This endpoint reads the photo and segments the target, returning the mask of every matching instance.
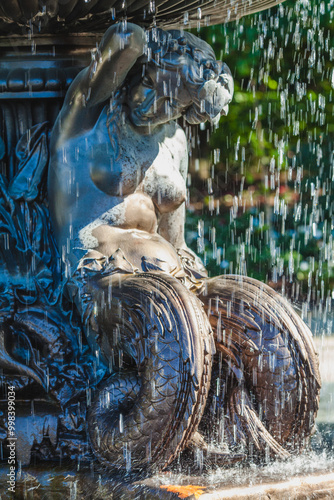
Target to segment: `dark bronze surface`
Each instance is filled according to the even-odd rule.
[[[245,15],[275,6],[280,2],[276,0],[241,0],[237,2],[230,2],[226,0],[210,0],[203,2],[199,0],[194,1],[186,0],[181,2],[174,0],[170,1],[160,0],[153,2],[146,0],[132,0],[125,2],[121,0],[55,0],[51,1],[15,0],[8,1],[2,0],[0,4],[0,30],[1,34],[10,33],[30,33],[37,34],[41,33],[78,32],[103,32],[113,22],[127,18],[127,20],[147,27],[158,26],[166,28],[178,28],[182,25],[186,29],[223,23],[239,18]]]
[[[288,303],[268,286],[250,278],[230,275],[206,280],[205,291],[198,296],[204,304],[214,331],[217,350],[216,364],[213,368],[213,379],[219,380],[219,391],[210,396],[207,412],[211,417],[206,425],[212,426],[213,421],[220,422],[224,414],[225,438],[231,447],[242,441],[249,448],[251,442],[258,451],[267,445],[277,456],[287,457],[287,452],[299,451],[305,444],[305,438],[311,434],[315,424],[315,418],[319,404],[320,375],[311,332]],[[202,424],[205,429],[205,418]]]
[[[110,27],[88,66],[72,79],[91,57],[80,50],[80,56],[47,58],[40,47],[42,64],[37,56],[28,56],[21,72],[19,58],[4,57],[3,90],[10,97],[2,105],[0,231],[1,251],[0,298],[1,341],[0,364],[2,370],[0,436],[6,451],[6,398],[8,386],[15,386],[17,410],[17,457],[24,465],[33,459],[91,460],[94,455],[110,468],[166,467],[185,449],[199,449],[210,460],[226,465],[250,456],[276,455],[285,458],[304,447],[314,426],[319,399],[320,382],[318,364],[310,332],[292,308],[266,285],[246,277],[227,276],[208,279],[201,261],[184,243],[184,207],[188,158],[186,136],[174,119],[183,117],[191,124],[216,120],[227,112],[234,88],[229,68],[215,59],[211,47],[192,35],[178,31],[152,30],[147,42],[143,28],[129,23]]]

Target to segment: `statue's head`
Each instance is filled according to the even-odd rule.
[[[177,30],[165,31],[158,29],[149,31],[148,52],[142,60],[142,72],[132,76],[129,88],[129,96],[130,116],[135,125],[139,126],[143,125],[165,123],[180,116],[184,115],[188,123],[195,124],[209,120],[216,124],[222,114],[227,114],[229,104],[233,95],[233,79],[230,71],[226,64],[216,60],[213,50],[207,43],[190,33]]]

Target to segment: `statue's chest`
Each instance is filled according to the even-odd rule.
[[[106,121],[100,119],[91,134],[89,153],[86,158],[91,180],[101,191],[112,196],[119,196],[123,197],[132,194],[137,190],[147,193],[152,199],[161,212],[173,210],[185,200],[185,182],[180,173],[180,162],[185,153],[180,146],[179,138],[173,136],[173,128],[162,129],[152,134],[145,135],[137,133],[134,128],[127,124],[121,123],[114,120],[106,126]]]

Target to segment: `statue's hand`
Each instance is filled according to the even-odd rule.
[[[89,67],[85,68],[76,78],[72,83],[67,93],[64,105],[61,112],[62,118],[61,123],[64,124],[64,118],[69,122],[69,130],[73,130],[73,126],[81,129],[83,117],[80,112],[100,104],[110,98],[116,90],[122,86],[129,72],[138,59],[143,55],[146,49],[146,40],[145,31],[139,26],[129,23],[117,23],[109,28],[104,35]],[[73,120],[77,117],[78,124],[73,125]]]
[[[136,24],[130,23],[124,23],[120,22],[109,27],[103,37],[98,51],[101,53],[105,50],[109,51],[110,48],[117,51],[121,51],[129,48],[139,57],[144,53],[146,46],[146,39],[145,30]],[[110,53],[106,55],[110,55]]]

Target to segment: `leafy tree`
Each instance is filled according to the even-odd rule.
[[[209,125],[196,136],[189,135],[193,146],[191,158],[190,207],[188,219],[188,243],[201,254],[211,275],[233,272],[244,273],[289,291],[292,298],[306,301],[306,308],[310,302],[326,307],[334,284],[334,199],[333,195],[334,167],[333,120],[334,56],[334,11],[332,3],[318,0],[289,1],[273,9],[244,18],[237,22],[203,29],[198,34],[214,47],[217,56],[228,64],[235,78],[235,92],[228,116],[222,118],[218,130],[212,130]]]

